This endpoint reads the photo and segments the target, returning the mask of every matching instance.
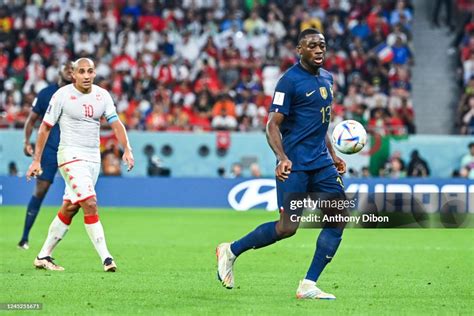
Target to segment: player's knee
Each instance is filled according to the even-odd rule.
[[[65,211],[69,216],[71,218],[72,218],[76,215],[80,208],[80,205],[75,205],[71,204],[71,205],[67,207]]]
[[[98,213],[97,201],[95,197],[92,197],[88,199],[80,203],[80,204],[83,209],[85,214],[90,215],[94,215]]]
[[[64,201],[64,202],[60,210],[61,213],[65,216],[71,219],[74,217],[79,210],[80,209],[80,205],[75,205],[68,201]]]

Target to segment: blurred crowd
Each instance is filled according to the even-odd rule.
[[[325,34],[328,47],[325,67],[333,73],[335,81],[334,94],[333,124],[348,118],[358,120],[370,129],[383,135],[415,133],[414,116],[411,99],[412,27],[413,10],[410,1],[398,0],[305,0],[300,1],[212,0],[152,1],[120,0],[90,1],[28,0],[24,1],[7,1],[0,8],[0,126],[22,128],[35,96],[46,85],[56,82],[60,65],[66,60],[90,56],[96,63],[97,83],[111,92],[121,117],[128,129],[159,131],[199,131],[218,130],[251,131],[264,129],[274,88],[281,74],[297,60],[295,48],[297,35],[303,29],[314,26]]]
[[[458,1],[461,10],[464,9],[464,12],[472,12],[470,13],[465,13],[461,30],[457,35],[452,46],[456,47],[453,51],[459,52],[459,62],[458,66],[459,70],[459,84],[461,88],[461,96],[458,105],[456,124],[460,133],[463,134],[474,135],[474,3],[464,3],[466,1]],[[463,7],[464,4],[466,8]]]

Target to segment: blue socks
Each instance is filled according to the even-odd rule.
[[[342,234],[343,230],[338,228],[324,228],[320,233],[317,241],[317,245],[315,253],[313,259],[306,275],[305,279],[314,281],[316,282],[326,265],[330,262],[332,258],[335,254],[340,243],[342,239]]]
[[[253,231],[248,234],[242,238],[232,243],[230,247],[232,252],[235,256],[239,256],[242,253],[250,249],[255,249],[267,246],[274,243],[280,239],[277,234],[276,229],[276,222],[268,222],[259,226]]]
[[[342,239],[342,235],[343,229],[337,228],[324,228],[320,233],[317,241],[317,245],[314,256],[306,276],[305,279],[315,281],[315,283],[326,266],[332,259],[335,254]],[[232,243],[230,247],[233,254],[237,256],[250,249],[255,249],[267,246],[274,243],[282,238],[277,235],[276,228],[276,222],[269,222],[261,225],[251,232],[242,238]]]
[[[28,205],[27,210],[24,228],[23,235],[21,240],[23,241],[27,241],[28,239],[29,233],[39,212],[43,199],[44,198],[38,198],[34,196],[32,196]]]

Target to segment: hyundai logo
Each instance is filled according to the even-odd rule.
[[[255,179],[239,183],[230,190],[228,194],[228,201],[232,208],[238,211],[245,211],[261,204],[266,204],[266,210],[271,211],[278,209],[277,208],[276,184],[274,179]],[[272,188],[260,193],[262,187],[270,187]],[[240,199],[237,200],[239,195]]]

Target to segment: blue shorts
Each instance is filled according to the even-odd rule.
[[[334,165],[329,165],[329,166],[318,169],[307,171],[292,171],[289,176],[288,179],[283,182],[276,179],[278,206],[279,210],[281,210],[284,204],[285,195],[289,193],[327,193],[345,196],[343,181],[336,169]]]
[[[41,175],[37,177],[37,179],[47,181],[51,183],[53,183],[56,173],[58,169],[57,159],[56,156],[52,157],[47,155],[43,155],[41,162],[42,173]]]

